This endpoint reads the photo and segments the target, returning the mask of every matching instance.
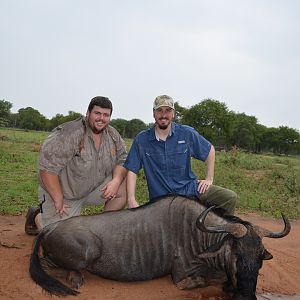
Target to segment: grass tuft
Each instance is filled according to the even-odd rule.
[[[238,212],[256,212],[260,214],[279,218],[282,212],[291,219],[300,219],[300,161],[299,157],[260,155],[243,152],[236,148],[228,152],[217,152],[214,184],[234,190],[239,195]],[[24,213],[29,207],[38,203],[37,196],[38,181],[37,176],[37,163],[40,147],[49,133],[0,128],[0,214],[11,214],[16,215]],[[137,189],[137,199],[140,204],[146,203],[148,199],[147,185],[143,171],[138,174]],[[192,158],[192,167],[198,178],[202,180],[205,176],[205,164]],[[103,212],[103,206],[90,206],[83,209],[83,214],[93,214]],[[126,139],[126,147],[130,148],[132,140]]]

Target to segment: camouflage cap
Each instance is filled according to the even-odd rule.
[[[165,95],[160,95],[162,96],[157,96],[154,101],[153,108],[155,110],[163,106],[165,106],[169,107],[175,110],[174,103],[173,99],[169,96]]]

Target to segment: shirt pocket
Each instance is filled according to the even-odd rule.
[[[169,164],[170,166],[172,171],[175,170],[178,172],[183,172],[189,164],[189,157],[188,148],[186,144],[179,144],[181,145],[176,145],[175,149],[168,155]]]
[[[82,153],[80,154],[76,154],[73,158],[69,165],[69,169],[71,174],[75,177],[79,179],[85,179],[89,178],[92,174],[91,175],[93,161],[91,155],[87,153]]]

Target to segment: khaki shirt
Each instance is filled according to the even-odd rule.
[[[99,152],[95,147],[90,127],[86,125],[85,118],[81,118],[65,123],[55,128],[45,141],[42,147],[39,159],[39,169],[44,170],[58,175],[61,185],[64,198],[72,200],[81,199],[87,195],[102,183],[107,176],[112,175],[113,168],[117,165],[123,165],[126,159],[127,154],[124,142],[117,130],[110,126],[102,131],[101,144]],[[45,188],[39,175],[40,185]]]

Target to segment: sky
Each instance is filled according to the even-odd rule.
[[[257,117],[258,123],[270,127],[288,126],[300,131],[300,1],[294,0],[146,0],[0,0],[0,99],[13,103],[12,112],[16,112],[21,108],[32,107],[49,119],[58,114],[67,115],[70,110],[85,115],[89,101],[95,96],[100,95],[111,98],[114,109],[112,117],[129,120],[137,118],[147,123],[153,122],[152,109],[154,98],[159,95],[167,94],[184,107],[189,108],[207,98],[225,103],[230,111]]]

